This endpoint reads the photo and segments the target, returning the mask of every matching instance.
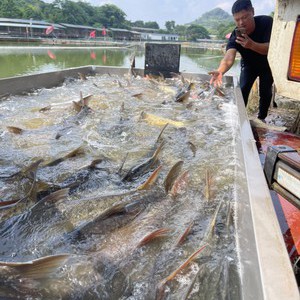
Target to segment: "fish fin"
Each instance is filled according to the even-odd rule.
[[[82,98],[82,102],[83,106],[88,106],[88,104],[91,99],[93,95],[91,94],[88,95],[83,97]]]
[[[65,154],[64,159],[71,158],[81,154],[84,154],[84,148],[81,146],[77,148],[66,155]]]
[[[188,145],[189,145],[191,150],[193,154],[193,157],[195,157],[197,150],[196,146],[190,141],[189,140]]]
[[[96,165],[102,162],[104,160],[101,158],[97,159],[96,159],[92,161],[88,167],[92,169],[96,168]]]
[[[2,201],[0,203],[0,207],[2,208],[16,204],[19,200],[20,199],[16,199],[12,200]]]
[[[67,197],[69,192],[69,188],[65,188],[54,192],[41,199],[38,203],[43,202],[51,203],[55,203],[66,198]]]
[[[123,161],[117,173],[120,174],[121,174],[121,172],[127,159],[129,153],[127,153],[124,159],[123,160]]]
[[[179,175],[180,172],[184,162],[182,161],[178,161],[178,162],[174,164],[174,165],[170,170],[167,175],[164,181],[165,192],[168,193],[171,189],[174,183],[174,182]]]
[[[182,264],[174,271],[168,276],[160,282],[160,285],[163,286],[168,282],[174,279],[177,274],[188,266],[192,260],[196,257],[206,248],[207,244],[205,244],[197,250],[191,255],[190,255],[186,261]]]
[[[194,224],[194,222],[193,220],[185,230],[183,233],[179,238],[176,243],[176,246],[178,246],[182,244],[186,239],[186,238],[190,232]]]
[[[73,107],[76,111],[76,112],[80,112],[82,108],[82,104],[81,106],[80,101],[79,102],[75,101],[72,101]]]
[[[164,237],[168,235],[168,234],[171,230],[167,228],[161,228],[152,232],[146,236],[138,243],[137,247],[141,247],[147,244],[157,238]]]
[[[181,175],[177,177],[172,186],[170,193],[171,196],[174,197],[177,195],[182,193],[184,188],[187,186],[189,174],[189,171],[185,170]]]
[[[49,162],[43,166],[54,166],[64,161],[69,158],[71,158],[84,153],[84,148],[81,146],[79,147],[62,157]]]
[[[12,126],[8,126],[5,128],[7,128],[9,132],[16,134],[21,134],[25,131],[24,130],[18,127]]]
[[[159,142],[164,131],[169,124],[170,123],[166,123],[163,127],[156,141],[158,143]]]
[[[152,157],[154,162],[156,161],[159,154],[163,148],[165,144],[165,141],[162,141],[157,148],[154,153]]]
[[[0,266],[10,267],[16,270],[24,277],[32,279],[45,279],[59,267],[70,255],[68,254],[61,254],[57,255],[53,255],[47,256],[37,259],[31,261],[23,262],[0,262]]]
[[[217,217],[221,208],[222,204],[223,204],[223,200],[221,200],[218,205],[215,211],[208,228],[207,229],[206,234],[206,238],[208,239],[212,237],[214,232],[214,230],[216,223]]]
[[[37,169],[42,162],[45,160],[42,159],[40,159],[36,161],[31,164],[27,167],[22,170],[23,175],[24,174],[29,174],[27,173],[31,174],[38,171],[37,170]]]
[[[52,106],[51,108],[51,105],[49,105],[47,106],[40,109],[39,108],[39,112],[44,112],[50,110],[51,110]]]
[[[143,190],[147,189],[153,185],[156,181],[162,168],[162,165],[158,166],[160,167],[157,167],[145,182],[136,189],[139,190]]]

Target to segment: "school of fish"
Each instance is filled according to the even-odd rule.
[[[243,175],[237,173],[234,143],[237,138],[236,109],[231,88],[217,92],[205,80],[186,78],[175,73],[171,79],[160,76],[138,76],[132,62],[129,72],[124,75],[98,74],[91,76],[79,73],[77,78],[67,78],[62,86],[34,91],[25,95],[11,96],[0,102],[0,238],[0,299],[11,299],[240,299],[240,279],[235,238],[234,215],[237,187]]]

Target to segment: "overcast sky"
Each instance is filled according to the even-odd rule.
[[[104,4],[114,4],[125,12],[127,16],[126,19],[132,21],[142,20],[145,21],[156,21],[162,29],[164,28],[165,22],[174,20],[176,25],[181,25],[193,21],[206,12],[218,7],[219,7],[231,14],[231,7],[235,0],[81,0],[89,3],[94,6],[100,6]],[[252,0],[256,15],[269,14],[274,11],[275,5],[275,0]],[[46,2],[54,2],[50,0],[43,0]]]

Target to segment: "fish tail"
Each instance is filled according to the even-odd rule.
[[[37,259],[31,261],[23,262],[0,262],[0,266],[10,267],[16,270],[24,277],[32,279],[45,279],[59,267],[69,256],[69,254],[61,254],[55,255],[47,256]]]

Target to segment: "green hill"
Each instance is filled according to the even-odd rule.
[[[232,16],[222,9],[220,8],[217,8],[205,13],[200,17],[188,24],[197,24],[202,26],[206,28],[210,34],[217,34],[220,29],[220,26],[224,27],[228,27],[229,24],[233,23],[233,19]]]

